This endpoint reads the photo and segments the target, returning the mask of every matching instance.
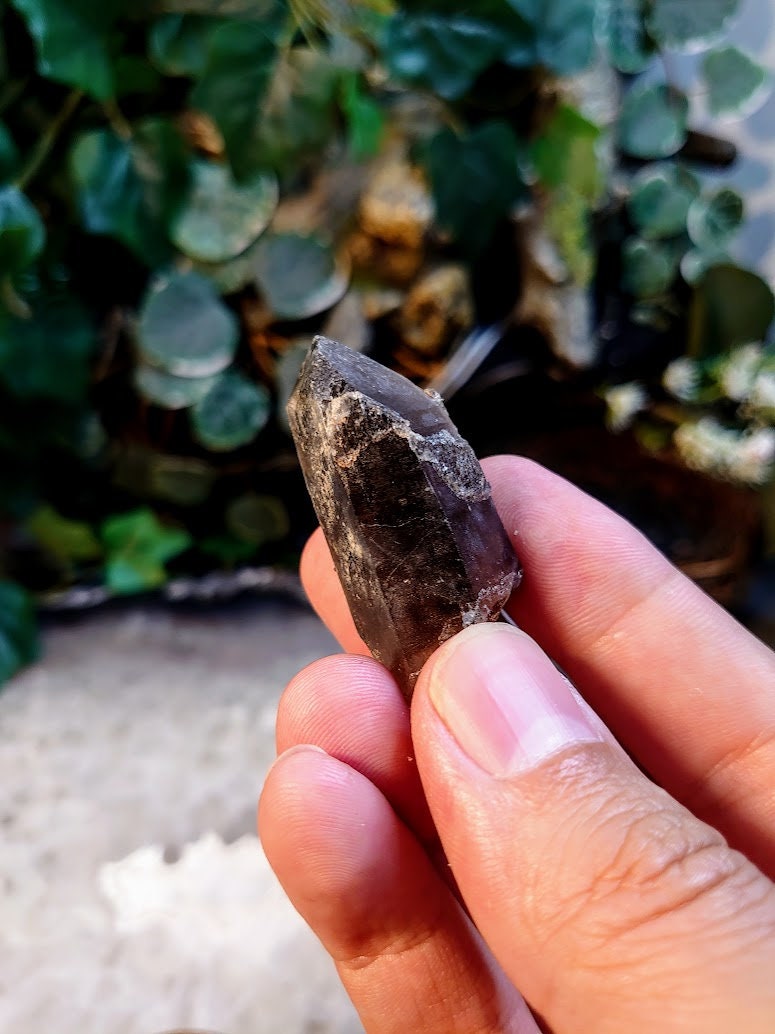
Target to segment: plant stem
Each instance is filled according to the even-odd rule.
[[[19,319],[29,319],[31,315],[31,310],[26,302],[17,292],[9,276],[4,278],[0,282],[0,302],[11,315]]]
[[[106,101],[103,105],[103,110],[113,130],[122,140],[127,141],[131,140],[133,133],[131,125],[114,99]]]
[[[62,130],[75,111],[83,96],[83,90],[72,90],[59,110],[40,137],[27,162],[14,183],[20,190],[24,190],[39,172],[49,156],[59,137]]]

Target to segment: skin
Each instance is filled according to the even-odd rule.
[[[561,479],[524,459],[500,457],[484,463],[497,507],[527,573],[509,608],[522,632],[500,625],[468,629],[437,650],[420,677],[410,711],[389,674],[371,658],[355,631],[321,534],[313,536],[303,557],[302,576],[313,605],[348,653],[316,662],[292,680],[281,700],[277,726],[278,758],[267,779],[259,807],[259,829],[268,858],[292,901],[328,950],[369,1034],[515,1032],[619,1034],[634,1031],[771,1034],[775,1024],[775,667],[774,655],[671,566],[632,526]],[[567,674],[575,689],[559,675],[550,658]]]

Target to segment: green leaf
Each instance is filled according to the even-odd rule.
[[[223,373],[208,393],[191,411],[191,419],[194,435],[201,444],[212,451],[228,451],[249,444],[269,420],[271,405],[269,394],[263,386],[255,384],[237,372],[229,370]]]
[[[206,263],[193,261],[193,270],[208,279],[221,295],[230,295],[238,292],[247,286],[255,283],[256,256],[261,237],[242,253],[234,258],[222,263]]]
[[[508,214],[518,200],[526,196],[527,191],[519,170],[519,150],[513,130],[504,122],[493,121],[482,124],[462,138],[449,129],[443,129],[430,140],[424,157],[434,196],[437,222],[454,237],[465,251],[474,257],[487,245],[498,222]]]
[[[662,84],[635,87],[627,95],[621,109],[619,123],[619,143],[621,150],[632,157],[649,159],[668,157],[680,150],[686,140],[689,105],[685,95]]]
[[[272,541],[278,541],[288,534],[290,527],[287,511],[281,500],[274,497],[252,493],[247,493],[230,502],[226,512],[226,524],[228,529],[237,539],[258,547]]]
[[[176,246],[189,257],[205,263],[221,263],[240,255],[257,239],[267,226],[276,208],[279,194],[276,177],[271,173],[260,173],[241,184],[235,183],[228,167],[216,162],[200,160],[193,165],[193,180],[188,197],[172,224],[171,237]]]
[[[744,203],[741,196],[729,188],[724,188],[707,198],[700,197],[693,201],[688,213],[687,228],[692,241],[701,250],[718,252],[726,247],[742,223],[744,214]]]
[[[13,186],[0,187],[0,274],[5,276],[17,274],[26,268],[41,254],[45,241],[45,228],[37,210],[21,191]]]
[[[18,585],[6,580],[0,580],[0,684],[6,681],[22,667],[34,661],[39,656],[39,645],[35,606],[29,594]]]
[[[649,31],[659,46],[670,49],[689,50],[700,49],[714,42],[725,32],[740,6],[740,0],[652,0],[650,12],[647,18],[647,24]]]
[[[718,265],[729,265],[731,261],[726,249],[708,251],[692,248],[685,253],[681,261],[680,268],[681,274],[687,284],[694,286],[701,281],[709,269]]]
[[[633,237],[626,240],[623,249],[623,284],[626,290],[639,298],[647,298],[661,295],[669,289],[675,279],[678,267],[678,260],[675,254],[660,244]]]
[[[272,168],[298,178],[300,166],[319,155],[337,133],[341,117],[338,104],[342,72],[329,61],[326,55],[310,47],[296,47],[282,55],[277,62],[250,141],[245,142],[245,153],[254,168]]]
[[[377,154],[384,133],[385,123],[382,110],[376,102],[362,90],[360,77],[354,72],[343,78],[341,104],[347,120],[349,147],[354,159],[361,160]]]
[[[595,21],[597,0],[508,0],[511,7],[533,27],[536,43],[536,61],[560,76],[573,75],[588,67],[593,60],[595,49]]]
[[[306,319],[330,308],[344,295],[348,285],[348,278],[339,267],[332,249],[316,238],[292,233],[272,234],[263,235],[257,247],[255,269],[259,287],[275,317],[290,320]]]
[[[100,101],[109,99],[114,94],[114,79],[111,61],[113,47],[112,32],[113,24],[123,5],[120,0],[12,0],[13,5],[25,19],[29,31],[35,42],[40,74],[83,90]]]
[[[143,508],[128,513],[108,518],[101,527],[101,538],[108,557],[106,565],[106,581],[109,588],[117,594],[128,594],[145,591],[162,585],[168,577],[163,565],[190,547],[192,540],[189,534],[183,530],[162,525],[154,513],[148,509]]]
[[[151,285],[142,304],[137,332],[138,348],[146,361],[166,372],[181,377],[196,378],[218,373],[230,365],[236,353],[239,336],[239,325],[235,316],[221,301],[211,283],[198,273],[173,273]]]
[[[160,90],[162,81],[160,75],[145,57],[128,54],[119,57],[114,64],[115,94],[117,98],[138,94],[150,94]]]
[[[690,206],[700,193],[700,182],[687,170],[675,164],[667,164],[646,167],[633,177],[628,207],[630,218],[642,237],[647,240],[661,239],[676,236],[685,232]]]
[[[446,100],[458,99],[469,90],[483,70],[495,61],[503,47],[503,40],[494,26],[474,16],[464,14],[442,15],[423,13],[399,12],[391,20],[388,26],[384,47],[385,60],[392,75],[414,85],[428,88]]]
[[[205,71],[211,38],[215,31],[224,23],[224,19],[193,14],[177,13],[165,15],[153,24],[149,36],[149,56],[159,71],[168,76],[198,77]]]
[[[709,52],[703,59],[702,74],[706,84],[708,110],[713,117],[744,117],[752,113],[767,96],[771,88],[771,81],[768,72],[748,55],[732,45]]]
[[[532,145],[532,158],[539,178],[545,186],[552,188],[563,186],[591,202],[597,201],[602,188],[602,178],[596,148],[600,133],[599,127],[585,118],[578,110],[566,104],[560,104],[543,132]]]
[[[179,410],[188,408],[201,399],[213,385],[216,375],[197,377],[180,377],[145,363],[140,363],[133,372],[133,383],[140,395],[151,404],[170,410]]]
[[[737,346],[764,340],[775,316],[775,299],[769,285],[756,274],[731,264],[710,267],[695,288],[690,314],[689,339],[689,354],[695,357],[721,354]]]
[[[262,116],[262,104],[271,81],[278,55],[277,39],[280,33],[277,20],[257,22],[228,21],[216,29],[210,38],[204,70],[191,95],[190,104],[212,118],[223,136],[228,157],[237,179],[249,178],[260,166],[255,157],[255,135]]]
[[[26,529],[44,549],[62,561],[88,561],[98,559],[102,554],[102,548],[91,527],[86,522],[70,520],[64,517],[48,504],[43,504],[26,521]]]
[[[82,135],[77,141],[71,155],[70,167],[85,230],[95,234],[111,236],[123,243],[150,266],[160,265],[170,256],[171,250],[167,237],[169,224],[176,214],[188,187],[189,177],[188,155],[181,137],[172,123],[161,119],[152,119],[140,124],[131,140],[124,140],[107,129],[98,129]]]
[[[560,256],[566,265],[575,284],[586,287],[591,283],[595,268],[595,253],[590,238],[591,209],[589,201],[577,193],[567,188],[561,187],[552,193],[546,211],[546,227],[557,246]]]
[[[85,403],[91,372],[91,360],[97,346],[97,337],[91,316],[71,294],[40,296],[33,300],[31,317],[24,319],[5,313],[0,315],[0,384],[18,398],[49,400],[80,407]]]
[[[624,74],[636,74],[645,70],[654,58],[656,49],[646,30],[645,17],[647,6],[646,0],[599,0],[597,35],[599,40],[605,47],[612,65]]]

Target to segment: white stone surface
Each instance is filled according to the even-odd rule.
[[[361,1028],[326,955],[286,900],[263,855],[254,833],[255,807],[263,777],[274,756],[273,725],[281,687],[297,668],[334,649],[334,643],[312,615],[284,605],[253,604],[216,611],[188,613],[136,607],[92,616],[47,631],[45,660],[10,683],[0,697],[0,1030],[23,1034],[144,1034],[179,1028],[203,1028],[230,1034],[355,1034]]]

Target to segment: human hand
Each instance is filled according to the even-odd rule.
[[[410,712],[389,674],[371,658],[356,633],[320,532],[310,541],[301,568],[315,607],[349,654],[311,664],[289,684],[281,702],[277,731],[278,759],[266,780],[258,818],[267,856],[291,899],[328,950],[369,1034],[479,1034],[483,1032],[680,1032],[770,1034],[775,1030],[775,665],[773,654],[684,578],[627,523],[562,480],[528,461],[503,457],[484,463],[504,525],[512,533],[527,575],[509,610],[523,632],[501,624],[471,627],[441,647],[421,673]],[[547,657],[561,665],[585,700],[572,690]]]

